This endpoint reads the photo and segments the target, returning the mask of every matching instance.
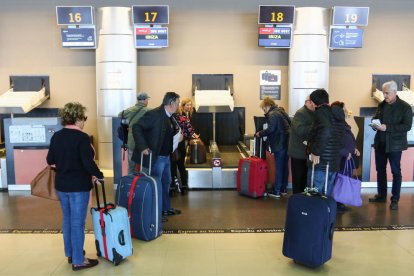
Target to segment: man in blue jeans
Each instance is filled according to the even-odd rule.
[[[338,106],[331,107],[329,104],[329,94],[323,89],[317,89],[310,94],[310,99],[315,106],[314,119],[307,141],[307,153],[308,151],[310,161],[315,165],[314,170],[314,178],[313,187],[317,188],[320,193],[328,195],[332,194],[333,187],[338,169],[339,168],[340,158],[339,152],[344,145],[343,140],[345,127],[343,123],[343,110]],[[327,187],[327,191],[324,190],[327,166],[329,163]],[[308,169],[308,186],[311,185],[311,178],[312,170]]]
[[[170,159],[170,155],[173,151],[174,137],[177,133],[177,128],[176,124],[172,118],[172,114],[175,113],[179,105],[180,96],[174,92],[167,92],[164,97],[162,104],[158,107],[146,112],[142,118],[133,126],[133,132],[135,143],[135,147],[132,158],[135,163],[141,163],[141,152],[146,156],[152,153],[152,166],[151,175],[159,179],[162,185],[162,208],[163,222],[168,221],[166,216],[181,214],[181,211],[170,207],[169,187],[171,182]],[[182,134],[177,135],[181,135],[179,140],[182,141]],[[144,167],[149,166],[144,163]]]

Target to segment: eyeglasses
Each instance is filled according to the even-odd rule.
[[[83,117],[83,121],[87,121],[87,118],[89,117],[85,116]]]

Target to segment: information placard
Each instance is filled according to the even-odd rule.
[[[364,31],[362,29],[358,29],[338,28],[332,27],[331,29],[330,44],[330,48],[333,49],[347,49],[360,48],[362,47],[363,35]]]
[[[62,28],[61,30],[62,44],[63,47],[72,48],[96,48],[96,42],[95,30],[94,26],[89,28]]]
[[[259,36],[258,45],[262,47],[285,48],[290,48],[291,46],[291,28],[290,26],[288,27],[263,27],[259,28]]]
[[[133,24],[169,24],[169,6],[167,5],[155,5],[151,6],[141,5],[135,5],[137,6],[132,6],[132,16]]]
[[[168,28],[166,27],[150,27],[146,28],[140,27],[136,27],[135,29],[136,41],[136,48],[159,48],[168,47]]]
[[[56,9],[57,25],[94,25],[93,16],[93,6],[57,6]]]
[[[333,20],[332,25],[336,25],[357,26],[368,26],[369,7],[347,7],[335,6],[333,9]]]
[[[266,5],[260,5],[259,8],[259,18],[258,23],[261,24],[294,24],[295,6],[290,6],[272,5],[274,6]]]

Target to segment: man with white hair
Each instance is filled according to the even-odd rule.
[[[374,197],[369,199],[369,202],[386,202],[387,196],[387,174],[386,169],[387,161],[389,161],[393,177],[392,188],[392,194],[390,208],[392,210],[398,210],[398,203],[400,196],[402,178],[401,169],[401,159],[402,151],[408,149],[407,136],[407,132],[411,129],[413,116],[411,108],[409,104],[402,100],[397,95],[397,83],[394,81],[390,81],[383,84],[382,89],[384,96],[384,100],[379,104],[375,116],[372,118],[380,121],[371,125],[377,132],[374,140],[375,158],[377,174],[377,193]]]

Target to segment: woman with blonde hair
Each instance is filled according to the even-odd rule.
[[[199,138],[199,135],[196,134],[191,124],[191,118],[193,111],[192,100],[188,98],[182,98],[180,102],[179,108],[177,112],[173,114],[173,118],[175,119],[182,131],[184,138],[179,144],[177,150],[173,154],[171,165],[172,181],[171,185],[174,189],[178,182],[177,167],[180,174],[181,181],[182,185],[181,189],[181,193],[184,194],[188,191],[188,174],[186,170],[185,164],[186,148],[186,142],[193,138]]]

